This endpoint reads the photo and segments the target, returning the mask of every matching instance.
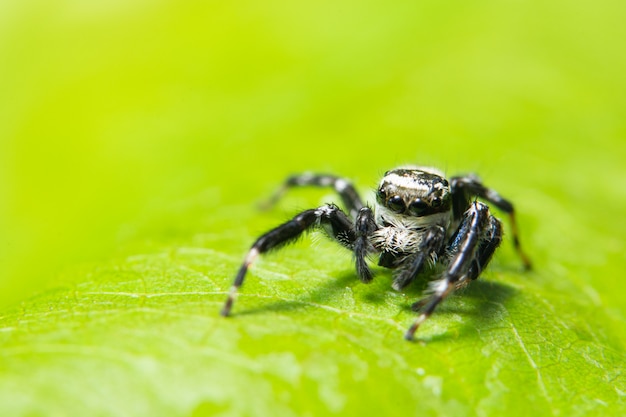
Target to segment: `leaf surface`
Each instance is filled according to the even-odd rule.
[[[224,319],[217,314],[244,251],[231,249],[251,241],[242,225],[219,234],[219,224],[235,224],[244,211],[246,221],[269,216],[241,208],[215,208],[205,214],[207,233],[174,240],[178,243],[138,252],[140,244],[132,245],[128,253],[103,264],[76,269],[66,273],[72,284],[35,298],[1,319],[0,404],[4,415],[83,415],[95,412],[106,415],[255,415],[360,414],[364,413],[446,415],[455,414],[586,415],[624,409],[624,345],[605,327],[606,315],[584,296],[575,300],[537,284],[551,276],[539,265],[534,273],[519,272],[519,262],[511,252],[497,258],[492,268],[468,289],[446,301],[419,331],[419,343],[406,343],[401,336],[414,317],[408,306],[420,295],[419,285],[401,294],[391,290],[389,273],[378,269],[375,282],[365,286],[355,278],[349,255],[328,241],[308,239],[262,259],[253,268],[235,306],[233,318]]]

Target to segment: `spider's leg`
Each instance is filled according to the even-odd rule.
[[[415,255],[410,257],[406,262],[399,267],[395,275],[392,287],[399,291],[406,286],[415,278],[422,268],[425,261],[434,254],[439,254],[444,244],[445,230],[442,226],[435,226],[424,232],[424,237],[416,251]]]
[[[482,239],[476,252],[475,260],[470,267],[466,280],[476,280],[478,277],[490,261],[495,251],[501,243],[502,237],[502,226],[499,220],[492,216],[490,216],[485,236]]]
[[[295,175],[288,177],[281,187],[277,190],[263,206],[264,208],[268,208],[274,205],[290,188],[303,186],[332,187],[340,196],[346,209],[349,213],[352,219],[356,219],[359,211],[364,205],[359,195],[349,180],[332,175],[305,173],[303,174]]]
[[[472,270],[472,266],[476,263],[477,255],[480,259],[479,249],[491,223],[491,217],[487,206],[475,201],[466,212],[450,246],[450,261],[441,278],[431,288],[433,293],[423,302],[418,302],[418,305],[423,306],[422,312],[405,334],[405,339],[412,340],[419,326],[432,314],[436,308],[449,294],[455,290],[457,285],[460,281],[465,280]]]
[[[368,266],[366,260],[367,254],[375,251],[369,239],[370,234],[376,230],[377,226],[374,219],[374,215],[372,211],[369,207],[364,207],[360,209],[356,218],[355,229],[356,237],[354,243],[355,264],[358,275],[362,282],[369,283],[373,277],[371,271]]]
[[[228,316],[231,310],[239,288],[243,283],[246,274],[250,266],[259,255],[294,241],[304,232],[315,227],[321,227],[328,234],[340,243],[348,248],[352,248],[355,238],[354,226],[346,214],[334,205],[325,205],[318,208],[304,211],[297,215],[291,220],[267,232],[258,238],[248,252],[236,276],[226,301],[221,311],[221,315]]]
[[[454,218],[459,220],[468,206],[470,201],[476,197],[480,198],[492,204],[507,214],[508,214],[511,226],[511,232],[514,246],[526,269],[531,269],[532,264],[529,258],[522,249],[520,244],[519,235],[513,204],[494,190],[486,187],[482,183],[476,176],[472,175],[457,177],[450,178]]]

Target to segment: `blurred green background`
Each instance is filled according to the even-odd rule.
[[[264,225],[237,224],[253,236],[277,220],[255,212],[255,205],[289,173],[307,170],[328,171],[352,178],[365,192],[387,168],[406,163],[436,165],[451,174],[474,171],[517,204],[523,241],[544,278],[538,285],[567,297],[587,299],[605,312],[623,348],[626,313],[623,274],[626,226],[626,3],[616,0],[598,1],[389,1],[297,2],[245,0],[234,2],[200,1],[146,1],[30,0],[0,3],[0,303],[2,310],[56,285],[68,265],[107,260],[135,238],[162,241],[176,233],[175,216],[166,216],[168,223],[148,230],[143,225],[162,214],[201,200],[211,207],[246,207],[246,220],[260,216]],[[241,256],[250,239],[231,249],[234,256]],[[502,249],[507,263],[517,261],[509,247]],[[229,233],[218,226],[212,233]]]
[[[623,250],[625,184],[626,56],[625,4],[619,1],[496,2],[396,1],[298,3],[277,1],[26,1],[0,4],[0,227],[0,306],[8,306],[44,288],[63,266],[77,261],[106,258],[133,224],[159,206],[215,186],[224,205],[256,200],[291,171],[324,170],[346,175],[368,188],[384,170],[400,163],[436,164],[453,173],[475,170],[511,198],[530,188],[566,202],[594,222],[611,216],[620,233],[604,230],[614,253]],[[606,300],[615,306],[621,301],[621,280],[605,277],[596,284],[606,287]],[[539,210],[532,216],[563,216],[517,200],[522,211]],[[578,236],[571,246],[585,246],[585,236]],[[596,188],[597,182],[611,182],[611,186]]]

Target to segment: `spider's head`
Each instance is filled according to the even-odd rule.
[[[428,168],[412,168],[399,168],[386,172],[380,183],[376,193],[377,205],[377,212],[387,218],[391,217],[402,218],[410,222],[412,217],[414,222],[419,218],[425,219],[427,218],[448,219],[451,208],[451,197],[449,184],[441,172]]]

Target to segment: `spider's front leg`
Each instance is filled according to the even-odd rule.
[[[412,340],[417,329],[434,311],[439,304],[451,293],[457,288],[464,285],[468,280],[476,279],[480,273],[488,263],[501,240],[502,231],[500,222],[490,214],[487,206],[475,201],[465,213],[461,223],[448,248],[450,255],[450,261],[441,278],[433,283],[431,288],[432,294],[427,298],[414,304],[414,308],[421,308],[422,312],[405,334],[405,339]]]
[[[246,273],[251,265],[259,255],[294,241],[304,232],[315,227],[321,227],[330,236],[346,247],[352,249],[357,238],[354,226],[346,214],[335,205],[325,205],[318,208],[304,211],[297,215],[291,220],[267,232],[257,239],[248,252],[236,276],[226,301],[221,311],[221,316],[229,316],[238,291],[243,284]]]
[[[469,205],[470,200],[476,197],[480,198],[494,205],[499,209],[508,214],[511,226],[511,233],[514,246],[526,269],[531,269],[532,265],[530,259],[522,249],[519,239],[519,235],[514,208],[513,204],[494,190],[483,185],[479,178],[474,175],[468,175],[451,178],[451,191],[453,198],[453,213],[455,219],[459,219],[463,214]]]
[[[355,228],[355,239],[353,247],[355,258],[355,265],[357,273],[362,282],[367,283],[371,282],[373,276],[367,264],[366,259],[368,254],[376,251],[369,239],[371,234],[378,228],[375,222],[374,214],[369,207],[362,207],[359,211],[356,217]]]
[[[268,202],[262,205],[265,209],[274,205],[290,188],[307,186],[324,187],[332,187],[339,195],[351,218],[356,219],[357,215],[364,205],[359,195],[354,187],[349,180],[332,175],[324,174],[318,174],[306,173],[289,176],[283,184],[271,197]]]

